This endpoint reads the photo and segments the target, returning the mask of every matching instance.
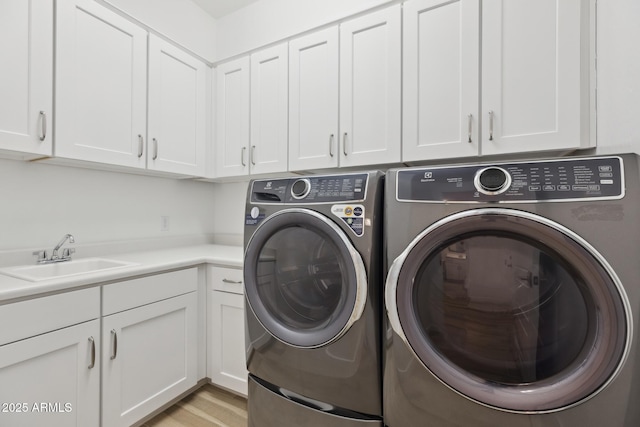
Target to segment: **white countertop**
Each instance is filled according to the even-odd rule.
[[[105,258],[134,263],[134,265],[105,270],[62,277],[34,282],[23,280],[6,275],[0,274],[0,304],[16,300],[34,297],[39,295],[95,285],[106,282],[124,280],[137,276],[156,273],[166,270],[189,267],[208,263],[223,266],[241,268],[243,261],[243,247],[212,244],[204,244],[151,251],[145,251],[116,254],[106,254],[101,258]]]

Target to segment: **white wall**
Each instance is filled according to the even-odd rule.
[[[77,245],[111,241],[211,234],[216,227],[214,212],[216,205],[215,184],[136,175],[0,159],[0,250],[31,248],[52,248],[66,232],[75,235]],[[163,215],[170,216],[170,231],[161,231],[161,219]]]
[[[305,31],[327,24],[389,2],[394,0],[261,0],[243,8],[216,21],[217,26],[216,39],[218,61],[282,40]]]
[[[231,243],[242,244],[242,238],[244,230],[245,209],[248,181],[245,182],[223,183],[216,183],[214,191],[215,203],[213,211],[213,217],[215,222],[213,230],[214,234],[219,238],[226,236],[234,239],[230,241],[225,240],[220,243]]]
[[[100,0],[103,2],[109,4],[131,16],[152,29],[185,47],[209,62],[214,62],[216,55],[215,31],[216,20],[204,12],[200,7],[190,0]]]
[[[640,38],[640,0],[615,0],[613,1],[598,1],[597,7],[597,134],[598,152],[608,153],[633,151],[640,154],[640,49],[638,45]]]

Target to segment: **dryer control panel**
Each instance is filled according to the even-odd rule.
[[[623,163],[621,157],[592,157],[528,162],[515,162],[499,164],[440,167],[427,167],[398,170],[397,179],[396,197],[398,201],[449,202],[541,202],[587,200],[610,200],[624,197],[624,178]]]

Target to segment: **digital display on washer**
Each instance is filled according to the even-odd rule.
[[[583,199],[618,199],[624,196],[624,179],[622,158],[617,157],[597,157],[589,158],[526,162],[516,162],[499,164],[444,167],[428,167],[398,171],[396,196],[399,201],[451,202],[521,202],[561,201]]]
[[[317,176],[319,177],[309,176],[302,178],[295,178],[291,180],[291,185],[295,190],[295,186],[303,186],[299,182],[306,181],[305,185],[309,186],[306,196],[299,198],[295,198],[293,194],[302,194],[298,191],[292,192],[287,192],[286,199],[286,203],[318,203],[341,202],[363,200],[365,196],[368,174],[351,174],[347,175]]]

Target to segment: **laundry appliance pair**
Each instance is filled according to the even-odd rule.
[[[636,341],[640,303],[640,184],[637,155],[623,155],[392,169],[383,176],[374,172],[255,181],[250,185],[245,222],[245,278],[247,309],[250,426],[263,427],[280,425],[333,426],[386,425],[390,427],[435,426],[602,426],[628,427],[640,425],[640,376]]]

